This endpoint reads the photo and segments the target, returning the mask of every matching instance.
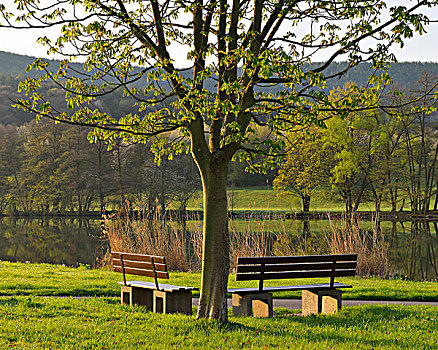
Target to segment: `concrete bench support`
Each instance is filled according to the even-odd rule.
[[[179,313],[188,315],[192,315],[192,295],[191,291],[176,291],[168,292],[164,291],[154,290],[153,293],[153,312],[158,313]]]
[[[135,305],[139,305],[146,306],[147,310],[152,311],[153,307],[153,290],[148,289],[129,286],[121,285],[121,304],[129,304],[130,306]]]
[[[272,293],[258,293],[256,294],[232,294],[232,298],[233,314],[236,316],[243,316],[266,317],[273,317],[273,312]]]
[[[302,314],[306,316],[306,315],[322,313],[327,314],[332,314],[336,312],[341,309],[342,305],[342,290],[316,290],[318,291],[302,290]]]

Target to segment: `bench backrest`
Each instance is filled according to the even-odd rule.
[[[330,277],[330,288],[334,288],[334,278],[339,277],[354,276],[356,272],[357,258],[357,254],[345,254],[341,255],[322,255],[300,256],[280,256],[258,257],[239,257],[237,262],[236,281],[259,280],[259,290],[263,291],[263,280],[282,279],[307,278]]]
[[[157,290],[159,289],[158,281],[157,278],[165,279],[169,279],[166,262],[164,256],[159,256],[140,254],[121,252],[111,252],[112,260],[112,270],[116,272],[122,272],[124,284],[126,285],[126,279],[125,274],[140,275],[154,278]]]

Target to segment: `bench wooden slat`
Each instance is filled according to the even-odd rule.
[[[125,258],[124,257],[123,262],[125,268],[137,268],[149,270],[153,271],[154,266],[153,268],[152,262],[135,261],[129,260],[125,260]],[[167,270],[166,265],[162,264],[159,264],[155,263],[155,268],[157,271],[161,271],[166,272]],[[120,259],[114,259],[116,258],[112,259],[112,265],[116,267],[122,267],[122,264]]]
[[[267,264],[263,266],[264,273],[270,272],[289,271],[323,270],[332,270],[334,267],[336,270],[355,269],[357,264],[356,262],[336,262],[334,263],[310,263],[288,264]],[[255,265],[237,265],[237,274],[244,273],[261,272],[262,268],[261,264]]]
[[[238,257],[238,265],[243,264],[262,264],[260,263],[269,264],[290,264],[294,263],[317,262],[323,262],[346,261],[357,261],[357,254],[340,254],[336,255],[320,255],[298,256],[274,256],[252,257]]]
[[[179,286],[164,284],[160,284],[160,290],[165,291],[171,292],[174,291],[186,291],[199,290],[198,288],[194,287]],[[155,289],[155,283],[151,282],[139,281],[127,281],[127,285],[129,286],[142,288],[151,289]],[[118,284],[123,285],[125,284],[122,282],[118,282]]]
[[[152,257],[154,258],[154,262],[157,264],[166,264],[165,259],[165,257],[161,256],[148,255],[142,254],[127,253],[121,252],[111,252],[112,258],[119,259],[120,259],[120,254],[124,255],[123,256],[123,260],[139,261],[148,262],[152,262]]]
[[[344,283],[335,282],[333,288],[330,287],[330,283],[325,283],[305,285],[278,286],[268,287],[264,287],[263,292],[276,292],[289,291],[312,290],[318,290],[338,288],[352,288],[352,285],[342,284]],[[258,288],[249,287],[247,288],[233,288],[227,289],[227,293],[246,294],[250,294],[254,293],[259,292]]]
[[[319,271],[306,271],[284,272],[274,272],[262,273],[240,274],[236,275],[236,281],[259,280],[283,279],[296,278],[307,278],[330,277],[341,277],[354,276],[356,272],[355,268],[350,270],[343,270],[329,271],[325,270]]]
[[[129,268],[125,266],[125,274],[140,275],[140,276],[151,277],[155,277],[154,271],[152,270],[146,270],[133,268]],[[156,277],[158,278],[165,279],[169,279],[169,275],[168,272],[158,271],[156,271]],[[113,271],[123,273],[123,268],[118,266],[113,266],[112,269]]]

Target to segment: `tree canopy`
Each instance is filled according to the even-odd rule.
[[[94,127],[89,140],[103,139],[111,144],[120,139],[131,142],[157,141],[153,149],[159,157],[189,150],[200,171],[204,193],[204,212],[203,273],[198,317],[209,317],[222,321],[227,319],[225,294],[228,275],[228,241],[226,183],[229,162],[236,154],[250,161],[255,153],[264,155],[260,167],[268,167],[283,152],[288,130],[313,124],[320,125],[333,113],[343,115],[353,110],[376,108],[381,88],[390,82],[384,70],[395,58],[390,50],[393,45],[401,45],[415,33],[422,34],[429,21],[422,9],[437,5],[437,1],[409,1],[407,5],[389,6],[386,1],[234,0],[152,0],[148,1],[132,0],[18,0],[11,4],[0,5],[3,25],[15,28],[59,28],[59,36],[51,41],[49,33],[38,40],[49,47],[49,52],[67,57],[56,70],[51,70],[48,62],[38,58],[30,67],[43,70],[44,76],[24,80],[20,89],[29,96],[16,102],[18,106],[41,117]],[[329,81],[337,79],[362,62],[370,62],[376,71],[383,69],[383,74],[371,74],[366,87],[352,86],[353,93],[342,99],[331,101],[324,89]],[[120,90],[136,100],[137,111],[126,115],[113,115],[100,109],[96,101],[97,97]],[[48,81],[52,81],[66,91],[67,109],[56,108],[40,90]],[[83,61],[83,71],[77,71],[70,62],[76,59]],[[346,60],[348,65],[335,65],[336,60]],[[186,53],[187,60],[180,59]]]

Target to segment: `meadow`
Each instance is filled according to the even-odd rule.
[[[227,193],[229,209],[234,212],[244,211],[247,212],[255,211],[272,212],[280,211],[291,212],[302,211],[302,203],[300,198],[292,196],[279,196],[277,192],[272,189],[272,186],[257,186],[255,187],[239,187],[237,188],[229,187]],[[342,201],[333,199],[322,193],[318,193],[312,196],[310,210],[316,212],[341,212],[345,210],[345,205]],[[197,191],[188,203],[187,209],[192,210],[202,210],[202,191]],[[359,210],[366,211],[374,210],[374,202],[362,202],[359,207]],[[381,211],[390,211],[390,203],[382,202]]]

